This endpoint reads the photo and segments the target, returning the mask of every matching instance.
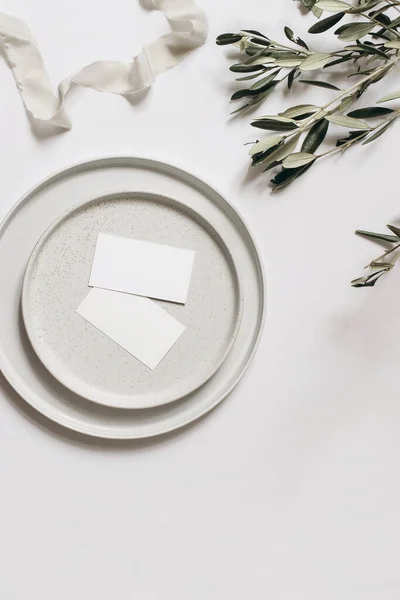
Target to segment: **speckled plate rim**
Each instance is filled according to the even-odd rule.
[[[206,188],[210,194],[215,192],[245,229],[254,254],[259,289],[259,318],[253,342],[240,367],[222,391],[206,404],[199,404],[197,409],[168,421],[158,422],[145,428],[138,428],[137,424],[132,423],[126,429],[119,426],[100,426],[90,421],[71,416],[60,410],[52,403],[43,399],[19,373],[15,361],[11,360],[0,342],[0,370],[9,383],[23,400],[48,419],[67,429],[96,438],[119,440],[130,440],[147,438],[165,434],[185,426],[202,417],[222,402],[233,390],[241,380],[252,362],[259,346],[265,325],[266,315],[266,279],[264,265],[258,245],[245,220],[227,198],[201,176],[194,174],[192,170],[166,162],[152,156],[110,155],[76,162],[49,175],[27,191],[7,213],[0,225],[0,241],[7,227],[19,210],[34,194],[38,193],[48,185],[64,177],[90,169],[96,169],[118,163],[135,165],[141,163],[160,170],[166,168],[178,177],[189,178],[193,183]],[[28,360],[25,356],[20,360]]]
[[[21,298],[21,308],[26,331],[31,344],[36,354],[48,371],[63,385],[78,395],[92,402],[106,406],[123,409],[141,409],[152,408],[177,401],[192,393],[207,382],[218,370],[226,359],[236,339],[241,322],[243,307],[243,290],[241,280],[232,255],[220,232],[200,213],[180,200],[160,193],[136,190],[124,190],[105,193],[80,202],[62,213],[45,231],[36,244],[29,259],[24,276]],[[93,205],[111,200],[121,200],[126,198],[153,199],[173,206],[186,214],[195,221],[214,238],[228,260],[234,281],[236,303],[236,307],[231,336],[218,360],[203,377],[192,377],[190,384],[179,394],[173,386],[168,395],[160,393],[152,402],[143,402],[141,395],[118,395],[105,392],[91,394],[87,392],[87,386],[79,385],[77,378],[70,378],[64,374],[57,364],[53,365],[43,350],[43,343],[36,334],[30,308],[30,286],[32,282],[32,276],[39,256],[47,242],[60,226],[75,214]]]

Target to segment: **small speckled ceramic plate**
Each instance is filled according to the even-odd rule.
[[[86,161],[59,171],[38,184],[16,203],[0,225],[0,370],[19,395],[29,404],[53,422],[75,431],[100,438],[133,439],[155,436],[174,430],[196,420],[214,408],[232,391],[243,376],[254,356],[260,340],[266,312],[264,271],[255,241],[243,219],[233,205],[212,187],[196,176],[175,166],[149,158],[121,156]],[[59,216],[90,197],[101,196],[108,192],[117,192],[121,190],[141,190],[180,199],[188,206],[205,217],[219,232],[230,251],[242,285],[243,310],[235,342],[219,369],[206,383],[180,400],[156,407],[142,410],[114,408],[91,402],[73,392],[53,377],[36,355],[28,338],[22,317],[21,306],[22,285],[27,264],[33,248],[44,232]]]
[[[148,408],[179,400],[205,383],[220,367],[235,341],[242,312],[242,296],[239,277],[230,252],[219,233],[198,212],[176,200],[155,193],[126,191],[106,195],[83,203],[64,214],[49,227],[37,244],[28,263],[22,292],[22,310],[27,333],[37,355],[53,376],[75,393],[91,401],[118,408]],[[122,236],[195,250],[196,255],[187,302],[183,305],[162,301],[156,303],[186,326],[186,330],[155,370],[151,370],[76,313],[76,309],[89,292],[88,284],[98,232]]]

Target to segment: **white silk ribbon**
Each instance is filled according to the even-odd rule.
[[[28,27],[22,20],[0,12],[0,43],[2,44],[17,85],[28,113],[34,120],[48,123],[63,129],[71,129],[71,124],[64,105],[65,96],[74,84],[100,91],[123,95],[129,95],[152,85],[156,77],[177,64],[190,52],[205,42],[208,29],[204,12],[198,8],[194,0],[152,0],[152,7],[164,13],[169,23],[171,31],[149,44],[144,46],[141,52],[129,62],[107,61],[98,61],[84,67],[61,82],[58,87],[58,94],[54,94],[38,45]]]

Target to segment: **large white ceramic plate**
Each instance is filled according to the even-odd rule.
[[[121,191],[84,202],[66,212],[48,228],[37,244],[28,263],[22,293],[22,310],[28,336],[38,356],[54,377],[74,392],[91,401],[119,408],[150,408],[178,400],[204,384],[220,367],[233,345],[240,323],[243,303],[238,274],[230,252],[220,235],[200,214],[179,201],[154,193]],[[195,250],[196,254],[187,302],[183,305],[167,302],[158,302],[162,308],[186,326],[185,332],[153,372],[76,313],[76,309],[89,292],[88,285],[98,232],[133,238]]]
[[[10,383],[25,400],[48,418],[68,428],[97,437],[121,439],[143,438],[167,432],[194,421],[220,403],[240,380],[250,363],[259,342],[265,315],[265,283],[260,257],[251,234],[238,213],[219,193],[196,177],[175,167],[148,159],[125,157],[111,157],[78,164],[52,176],[27,193],[9,213],[0,227],[0,278],[2,290],[0,296],[0,368]],[[240,276],[243,289],[243,313],[236,340],[229,354],[215,375],[196,391],[180,400],[160,407],[141,410],[124,410],[97,405],[75,394],[59,383],[46,369],[33,351],[25,331],[20,308],[21,292],[25,269],[33,248],[43,233],[58,216],[85,199],[118,191],[122,189],[139,190],[184,199],[186,204],[206,217],[222,235],[232,253],[232,257]]]

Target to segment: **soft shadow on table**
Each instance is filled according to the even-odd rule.
[[[220,405],[215,408],[209,413],[198,419],[194,422],[172,432],[149,438],[133,440],[117,440],[98,438],[82,434],[68,429],[52,421],[37,411],[22,399],[0,372],[0,390],[3,392],[2,397],[19,412],[21,416],[25,417],[32,425],[37,427],[45,433],[60,440],[82,447],[88,447],[95,450],[106,451],[125,451],[130,450],[137,451],[160,447],[173,440],[189,435],[194,428],[202,425],[203,421],[210,419],[222,405]]]
[[[263,173],[261,168],[251,166],[251,164],[249,164],[249,166],[243,179],[243,187],[250,182],[257,180],[259,180],[261,176],[262,177]]]
[[[130,104],[130,105],[134,107],[140,104],[141,104],[150,97],[151,93],[151,86],[148,87],[140,90],[138,90],[131,94],[125,94],[121,96]]]
[[[243,176],[239,184],[239,190],[245,190],[251,183],[254,191],[260,194],[268,194],[271,200],[271,191],[274,196],[279,194],[279,190],[275,191],[271,180],[276,174],[279,171],[276,169],[272,169],[267,172],[264,172],[262,165],[254,167],[251,164],[249,159],[249,166],[243,172]]]
[[[46,122],[35,119],[30,113],[26,112],[26,115],[28,119],[32,133],[38,140],[45,139],[68,133],[71,129],[66,129]],[[150,97],[150,93],[151,87],[139,90],[131,94],[121,95],[132,107],[135,107],[142,103]],[[73,85],[71,89],[68,93],[68,97],[78,97],[85,92],[79,85]],[[106,92],[97,92],[101,94]]]
[[[32,134],[38,139],[45,139],[58,136],[60,134],[64,134],[69,132],[69,129],[65,129],[57,126],[52,125],[48,123],[36,120],[31,115],[27,113],[27,117],[29,122]]]
[[[139,3],[142,8],[146,10],[154,10],[155,8],[153,1],[154,0],[139,0]]]

